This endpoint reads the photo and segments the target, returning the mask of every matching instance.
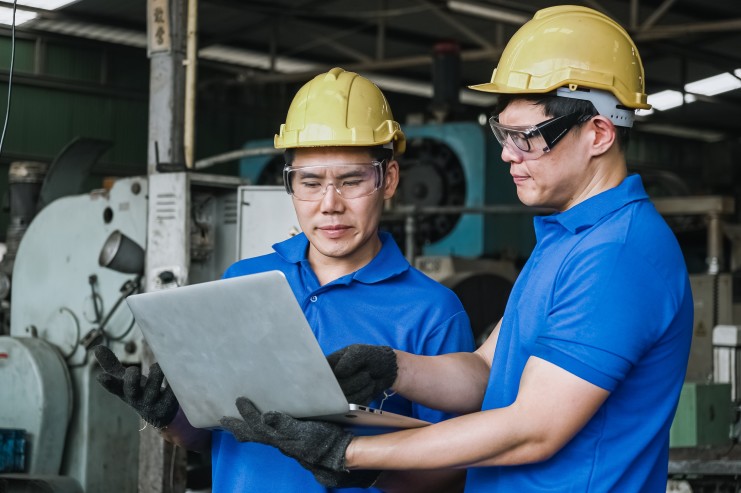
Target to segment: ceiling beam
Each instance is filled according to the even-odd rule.
[[[302,28],[310,32],[315,39],[302,43],[293,50],[282,52],[281,55],[292,56],[315,47],[325,46],[334,51],[357,61],[367,62],[373,59],[371,57],[351,48],[346,44],[338,41],[345,37],[354,35],[361,31],[366,29],[366,27],[356,27],[337,32],[336,30],[332,35],[326,35],[314,25],[295,20],[291,21],[302,25]]]
[[[474,3],[469,1],[449,0],[445,3],[451,11],[469,15],[478,18],[484,18],[492,21],[510,24],[516,26],[520,26],[529,20],[531,16],[522,13],[504,9],[494,6],[484,4]]]
[[[639,22],[640,3],[639,0],[630,0],[629,28],[632,31],[637,30]]]
[[[376,28],[375,58],[380,60],[385,58],[386,38],[386,16],[379,15],[377,19]],[[380,8],[382,10],[386,10],[387,6],[387,0],[379,0]]]
[[[678,38],[683,36],[701,33],[722,32],[729,32],[737,35],[741,28],[741,19],[730,19],[730,20],[711,22],[671,25],[663,25],[658,27],[654,27],[647,31],[640,31],[632,35],[635,42],[642,42],[663,39]]]
[[[677,0],[664,0],[664,2],[655,10],[652,13],[640,27],[638,32],[644,32],[651,28],[657,21],[661,19],[676,1]]]
[[[719,54],[696,46],[690,47],[670,41],[659,41],[649,44],[654,52],[652,59],[656,58],[656,54],[678,56],[713,67],[723,72],[736,69],[741,67],[741,56],[735,56],[724,54]]]
[[[417,0],[420,4],[428,6],[433,14],[475,43],[484,48],[490,49],[495,48],[488,40],[460,22],[447,13],[443,12],[441,8],[433,4],[427,0]]]
[[[619,18],[615,15],[601,3],[596,0],[584,0],[585,4],[593,9],[598,11],[614,19]]]
[[[433,64],[433,54],[422,55],[364,62],[342,65],[345,70],[357,72],[370,71],[384,71],[411,67],[429,65]],[[244,75],[249,82],[261,83],[294,82],[304,81],[316,75],[317,71],[332,68],[330,65],[317,63],[316,68],[309,71],[275,74],[260,74],[252,73]],[[502,52],[502,48],[491,48],[493,49],[471,50],[461,52],[461,61],[498,60]]]

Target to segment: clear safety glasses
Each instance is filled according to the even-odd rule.
[[[283,171],[284,181],[287,192],[299,200],[306,201],[321,201],[331,185],[343,199],[352,199],[367,196],[373,193],[381,187],[383,179],[383,163],[375,161],[370,163],[356,164],[341,164],[295,167],[286,165]]]
[[[549,119],[536,125],[526,126],[511,126],[500,124],[498,120],[498,115],[490,118],[489,123],[496,138],[503,147],[507,146],[512,151],[519,152],[528,159],[537,159],[545,153],[551,151],[556,144],[575,126],[588,120],[593,116],[580,112],[576,112],[563,116]]]

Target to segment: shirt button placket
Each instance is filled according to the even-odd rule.
[[[310,301],[313,303],[315,303],[318,299],[319,298],[315,295],[313,295],[310,297]]]

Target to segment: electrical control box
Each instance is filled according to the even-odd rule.
[[[682,389],[675,418],[670,430],[670,448],[730,444],[731,413],[732,409],[731,396],[731,385],[727,383],[704,383],[686,382]]]
[[[25,450],[26,446],[25,435],[25,430],[19,429],[12,429],[0,428],[0,473],[21,472],[25,471]]]

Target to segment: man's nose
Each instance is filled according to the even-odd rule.
[[[505,163],[520,162],[522,159],[522,153],[510,142],[506,142],[502,147],[501,158]]]
[[[323,212],[329,212],[334,211],[340,208],[343,204],[341,195],[338,190],[333,183],[328,183],[325,188],[323,196],[321,202],[321,208]]]

